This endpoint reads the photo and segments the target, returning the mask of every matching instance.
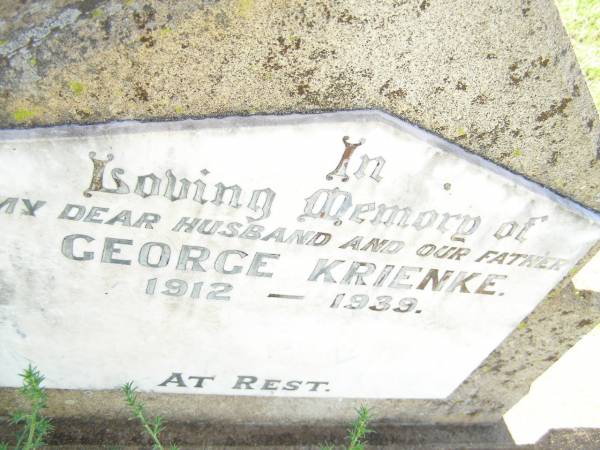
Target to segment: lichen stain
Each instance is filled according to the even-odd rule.
[[[391,81],[391,78],[389,78],[379,89],[379,93],[382,94],[388,89]]]
[[[400,88],[389,92],[385,94],[385,97],[390,100],[394,100],[398,98],[402,98],[406,97],[406,93],[407,92]]]
[[[489,102],[487,101],[489,100],[487,96],[483,94],[479,94],[479,95],[472,99],[471,104],[475,104],[484,105]]]
[[[530,74],[529,70],[525,71],[523,75],[520,77],[514,74],[511,74],[510,76],[511,84],[515,86],[516,86],[521,83],[524,79],[529,78]]]
[[[349,10],[345,9],[337,18],[337,22],[343,24],[351,24],[355,23],[359,21],[359,18],[351,14]]]
[[[589,131],[591,132],[593,128],[594,120],[592,119],[588,119],[586,123],[588,130]]]
[[[550,59],[548,58],[543,58],[541,55],[538,59],[538,64],[542,67],[547,67],[550,61]]]
[[[593,324],[593,321],[589,319],[583,319],[577,323],[577,328],[582,328]]]
[[[148,48],[150,48],[154,46],[156,42],[152,35],[144,35],[139,38],[140,42],[144,44]]]
[[[137,11],[133,11],[133,18],[139,30],[144,30],[147,26],[147,25],[155,20],[156,14],[156,10],[150,5],[144,5],[141,13]]]
[[[304,96],[304,95],[308,94],[310,86],[306,83],[301,84],[297,85],[297,91],[298,95]]]
[[[149,95],[147,90],[139,84],[138,83],[135,87],[134,91],[134,95],[136,99],[141,101],[146,102],[149,100]]]
[[[530,61],[527,68],[526,66],[521,74],[516,73],[518,68],[519,70],[520,62],[514,62],[508,67],[510,74],[510,80],[511,84],[515,86],[519,85],[522,81],[532,76],[532,71],[534,71],[538,68],[547,68],[551,59],[540,56],[538,58]],[[538,76],[534,76],[535,81],[541,78]]]
[[[572,102],[572,98],[569,97],[561,99],[560,103],[553,103],[550,108],[550,109],[541,113],[536,117],[536,121],[541,122],[545,121],[554,116],[558,114],[564,115],[564,112],[568,105]]]
[[[277,41],[280,47],[280,52],[279,50],[280,55],[286,55],[290,49],[296,50],[300,49],[301,43],[301,39],[297,37],[293,36],[289,38],[287,44],[285,38],[281,36],[277,37]]]
[[[383,85],[379,87],[378,92],[389,100],[395,100],[399,98],[405,98],[407,94],[404,89],[400,88],[394,90],[390,90],[390,85],[392,80],[390,77]]]
[[[89,111],[84,110],[80,109],[75,109],[75,112],[78,117],[83,119],[87,119],[92,116],[92,113]]]

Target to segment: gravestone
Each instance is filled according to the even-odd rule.
[[[248,1],[180,3],[168,11],[161,3],[69,2],[59,5],[26,5],[4,13],[3,129],[0,133],[0,211],[5,249],[1,256],[0,335],[0,414],[6,414],[14,403],[21,370],[31,361],[44,372],[50,393],[50,409],[65,442],[135,441],[117,387],[131,379],[141,388],[150,411],[167,417],[176,440],[192,443],[302,444],[340,438],[357,405],[366,404],[375,411],[379,443],[510,443],[500,416],[526,392],[530,383],[599,318],[600,308],[592,297],[575,294],[567,281],[599,238],[598,118],[555,11],[549,2],[489,2],[476,6],[459,1],[449,16],[444,2],[271,4],[269,8]]]

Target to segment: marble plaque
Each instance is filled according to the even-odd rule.
[[[112,389],[132,379],[143,391],[256,396],[422,399],[446,398],[503,341],[578,261],[600,236],[597,216],[575,204],[424,131],[378,112],[346,112],[318,115],[214,119],[165,123],[127,123],[0,132],[0,226],[3,234],[0,261],[0,386],[19,386],[21,370],[31,361],[47,376],[47,387],[74,389]]]

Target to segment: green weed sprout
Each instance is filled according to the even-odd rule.
[[[133,382],[129,382],[124,384],[121,389],[125,397],[126,402],[135,418],[137,418],[141,423],[145,432],[150,436],[153,442],[152,450],[165,450],[159,439],[159,435],[164,430],[163,419],[158,415],[151,423],[146,417],[144,407],[138,397],[137,389],[133,384]],[[170,445],[168,450],[180,450],[174,445]]]
[[[368,423],[372,418],[367,407],[362,406],[357,410],[358,416],[349,432],[349,438],[350,444],[347,450],[364,450],[366,443],[366,435],[373,432],[368,427]]]
[[[44,439],[48,433],[52,432],[52,426],[49,419],[43,416],[41,412],[47,405],[47,393],[41,384],[45,378],[37,369],[29,364],[28,368],[20,375],[23,379],[23,384],[18,393],[30,404],[29,411],[16,411],[11,414],[10,422],[16,425],[23,424],[23,429],[17,434],[17,443],[14,450],[31,450],[40,448],[45,445]],[[0,445],[0,450],[8,450],[8,445],[4,443]]]
[[[372,417],[370,412],[367,407],[361,406],[356,411],[358,415],[357,419],[352,423],[352,428],[348,430],[348,436],[349,446],[346,450],[365,450],[366,440],[366,435],[373,432],[373,431],[368,428],[368,424]],[[327,445],[325,446],[321,446],[321,450],[334,450],[334,445]]]

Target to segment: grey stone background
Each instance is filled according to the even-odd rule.
[[[379,109],[410,121],[579,202],[600,211],[600,126],[597,114],[552,0],[316,0],[110,1],[104,0],[0,1],[0,127],[9,128],[133,119],[166,120],[189,117],[328,111],[347,109]],[[467,424],[487,426],[500,420],[501,415],[526,393],[530,383],[600,319],[600,298],[576,291],[566,282],[556,289],[448,399],[441,401],[381,401],[375,408],[380,431],[388,424]],[[273,436],[310,436],[315,426],[335,426],[339,437],[362,401],[244,398],[148,394],[143,397],[151,414],[164,414],[184,430],[186,423],[195,424],[196,437],[213,442],[246,443],[242,424],[256,426],[246,437],[260,432],[262,423],[280,427]],[[63,421],[65,439],[83,443],[87,437],[106,435],[109,426],[119,423],[118,439],[138,434],[126,420],[129,415],[118,391],[54,391],[50,392],[50,414]],[[0,417],[20,403],[15,389],[0,389]],[[95,418],[79,432],[74,418]]]
[[[418,124],[595,209],[600,211],[600,130],[598,116],[552,0],[352,0],[338,1],[256,0],[152,1],[60,0],[50,2],[4,1],[0,6],[0,126],[5,127],[95,122],[126,119],[165,119],[242,114],[304,112],[377,108]]]

